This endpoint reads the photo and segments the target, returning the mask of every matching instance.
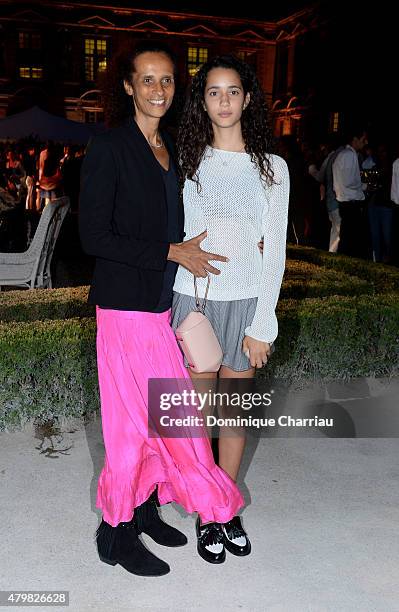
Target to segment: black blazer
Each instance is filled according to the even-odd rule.
[[[88,302],[114,309],[149,311],[156,307],[160,298],[169,245],[167,238],[167,204],[161,168],[146,139],[132,117],[122,126],[96,136],[89,146],[82,166],[79,217],[79,229],[82,247],[88,254],[96,257],[95,270]],[[183,240],[184,233],[183,204],[179,201],[179,241]],[[163,131],[162,137],[172,158],[174,154],[171,138]]]

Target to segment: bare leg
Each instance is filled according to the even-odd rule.
[[[216,380],[217,378],[217,372],[196,373],[191,370],[191,368],[188,368],[188,371],[192,380],[196,382],[194,385],[197,391],[204,391],[201,387],[201,380],[207,380],[211,379]],[[209,405],[204,407],[203,412],[203,416],[206,420],[206,415],[211,413],[211,409]],[[205,427],[209,438],[211,439],[212,433],[212,427]],[[203,523],[200,519],[200,525],[207,524],[208,523]]]
[[[219,466],[236,482],[246,442],[245,436],[245,432],[243,429],[242,435],[234,437],[226,436],[221,435],[219,439]],[[241,378],[246,379],[253,378],[255,373],[255,367],[242,372],[238,372],[231,369],[226,366],[222,366],[219,372],[219,378],[229,379],[234,378]]]
[[[191,370],[191,368],[188,368],[188,371],[192,380],[194,381],[194,385],[197,392],[207,392],[209,388],[205,388],[201,383],[201,381],[210,380],[210,379],[215,380],[217,379],[217,372],[196,373]],[[213,410],[209,404],[203,407],[202,414],[203,417],[206,424],[206,417],[208,414],[212,414]],[[213,437],[212,436],[212,427],[206,427],[207,433],[209,438]]]

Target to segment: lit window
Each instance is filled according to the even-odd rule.
[[[284,118],[282,122],[282,135],[291,135],[292,133],[292,124],[290,118]]]
[[[333,114],[332,123],[332,131],[336,133],[337,131],[338,133],[339,125],[339,114],[338,112],[334,112]]]
[[[94,39],[86,39],[85,42],[85,54],[88,55],[93,55],[94,53],[94,49],[95,43]]]
[[[86,56],[85,59],[85,74],[86,80],[91,81],[95,80],[94,79],[94,58],[91,56]]]
[[[208,48],[200,47],[188,47],[187,61],[188,67],[188,72],[190,76],[194,76],[199,69],[203,63],[207,62],[208,58]]]
[[[105,71],[107,66],[107,40],[103,39],[86,38],[84,42],[85,58],[85,77],[87,81],[95,81],[98,74]]]
[[[107,59],[105,58],[98,62],[98,66],[97,68],[98,72],[103,72],[106,70],[107,64]]]
[[[106,52],[106,40],[103,40],[97,39],[97,52],[104,55]]]
[[[31,68],[32,78],[34,78],[41,79],[43,75],[43,69],[40,67],[33,67]]]
[[[19,70],[19,76],[22,78],[30,78],[30,67],[20,67]]]
[[[330,113],[329,124],[329,131],[333,133],[337,133],[338,132],[340,127],[339,116],[339,112],[332,112]]]
[[[201,64],[206,62],[208,58],[208,49],[206,48],[199,48],[198,51],[198,57],[199,61]]]
[[[34,79],[42,79],[43,77],[43,67],[37,66],[20,66],[19,69],[19,78]]]

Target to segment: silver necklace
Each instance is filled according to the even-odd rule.
[[[149,138],[147,138],[147,140],[150,146],[155,149],[163,148],[164,146],[164,142],[163,144],[162,138],[160,144],[154,144],[150,142]]]

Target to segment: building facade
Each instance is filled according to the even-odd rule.
[[[33,2],[0,2],[0,117],[24,110],[35,104],[49,111],[77,121],[101,121],[102,113],[99,80],[115,51],[126,43],[132,44],[146,38],[167,42],[178,58],[179,73],[185,84],[204,61],[216,54],[233,52],[253,66],[256,70],[274,117],[275,135],[295,134],[300,136],[317,128],[320,133],[338,129],[339,115],[333,108],[317,108],[317,73],[313,71],[312,61],[317,70],[318,46],[328,28],[316,5],[277,21],[264,21],[239,18],[209,16],[193,13],[146,9],[138,7],[118,6],[118,2],[108,4],[51,0],[37,0]]]

